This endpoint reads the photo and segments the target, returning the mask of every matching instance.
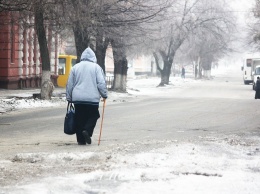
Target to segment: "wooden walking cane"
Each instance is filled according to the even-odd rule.
[[[99,136],[98,145],[100,145],[100,142],[102,130],[103,120],[104,116],[104,112],[106,99],[102,100],[105,101],[103,103],[103,107],[102,116],[101,123],[100,132]]]

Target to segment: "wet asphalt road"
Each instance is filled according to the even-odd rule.
[[[223,136],[232,134],[245,135],[260,135],[260,121],[259,117],[260,113],[260,100],[255,100],[251,85],[244,85],[239,76],[230,77],[220,76],[210,80],[205,80],[198,84],[190,84],[179,91],[172,91],[172,97],[155,97],[151,96],[132,101],[130,100],[125,102],[114,104],[108,104],[105,109],[102,137],[102,146],[110,145],[115,143],[119,144],[152,139],[164,140],[166,139],[180,141],[195,141],[202,137],[206,137]],[[52,149],[52,145],[59,143],[62,144],[76,144],[75,136],[70,136],[63,134],[63,123],[66,107],[62,107],[33,109],[12,112],[0,116],[0,146],[1,152],[15,151],[13,152],[31,150],[35,149],[29,146],[22,147],[18,145],[45,145],[39,149]],[[99,118],[93,137],[93,144],[97,144],[100,126],[100,120]],[[15,144],[17,148],[9,149],[4,149]]]

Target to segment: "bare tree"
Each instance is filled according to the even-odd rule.
[[[41,93],[41,99],[50,99],[53,91],[54,90],[54,86],[52,82],[51,81],[51,75],[50,70],[51,72],[50,65],[51,67],[49,52],[47,41],[45,25],[44,14],[44,6],[43,1],[40,0],[35,2],[34,7],[35,27],[38,40],[39,44],[40,51],[42,64],[42,74]]]
[[[152,0],[141,0],[119,1],[115,0],[103,1],[102,0],[96,1],[91,0],[87,1],[77,0],[68,0],[63,3],[64,16],[67,20],[67,23],[71,25],[73,29],[78,59],[83,51],[88,46],[92,46],[97,56],[98,63],[105,71],[105,56],[107,47],[110,42],[113,47],[115,69],[113,89],[119,91],[126,91],[126,85],[127,63],[126,53],[128,48],[128,42],[132,34],[133,28],[151,19],[163,9],[162,6],[167,0],[154,1]],[[74,10],[69,14],[65,15],[65,10]]]
[[[153,53],[156,61],[157,67],[161,74],[161,82],[158,86],[164,86],[165,84],[169,84],[169,78],[174,58],[177,51],[182,45],[186,41],[192,36],[190,35],[196,35],[197,30],[204,29],[208,33],[217,29],[221,31],[228,29],[227,24],[229,22],[225,15],[223,14],[225,9],[221,2],[214,2],[210,0],[186,0],[182,1],[174,1],[173,7],[169,11],[167,15],[167,20],[161,23],[161,31],[159,35],[161,37],[161,43]],[[163,67],[161,67],[159,63],[160,57],[163,62]]]
[[[41,98],[46,100],[51,99],[52,93],[54,89],[54,85],[51,81],[51,69],[50,52],[48,42],[48,38],[49,34],[47,34],[47,27],[53,32],[59,28],[60,24],[59,25],[60,18],[59,12],[57,11],[60,6],[59,1],[51,0],[27,0],[27,9],[21,12],[20,13],[23,27],[31,27],[35,28],[36,35],[38,40],[41,60],[42,65],[41,88]],[[34,18],[34,22],[28,21],[28,16]]]
[[[247,44],[254,48],[251,50],[260,50],[260,15],[260,0],[255,0],[255,7],[252,8],[251,16],[250,14],[249,16],[251,20],[251,22],[248,26]]]
[[[205,31],[205,29],[197,29],[196,34],[191,35],[191,36],[181,49],[185,51],[185,55],[190,61],[194,66],[194,70],[196,70],[195,78],[202,78],[202,76],[209,78],[211,76],[211,72],[212,64],[217,62],[222,57],[229,54],[229,53],[233,52],[232,45],[232,35],[231,31],[218,31],[214,31],[210,27],[211,31]]]
[[[109,23],[108,34],[110,40],[111,40],[113,51],[115,69],[114,72],[114,77],[113,90],[125,92],[126,90],[126,82],[128,65],[127,56],[128,51],[132,52],[132,47],[138,45],[148,31],[148,27],[145,31],[145,27],[149,26],[149,22],[153,19],[159,14],[163,12],[168,6],[168,1],[154,1],[152,0],[148,1],[140,0],[138,1],[130,1],[118,3],[115,8],[111,11],[110,15],[112,16]],[[113,11],[117,9],[117,12]]]

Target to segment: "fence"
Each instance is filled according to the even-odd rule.
[[[113,75],[107,75],[106,78],[106,82],[108,90],[109,89],[111,89],[113,85],[114,77]]]

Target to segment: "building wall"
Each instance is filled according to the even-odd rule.
[[[27,88],[31,88],[40,87],[41,83],[41,62],[38,41],[37,37],[33,28],[24,28],[21,26],[13,23],[11,20],[12,17],[19,17],[17,12],[15,16],[7,12],[0,12],[0,21],[5,21],[5,23],[0,22],[0,88],[10,89]],[[51,68],[52,80],[55,86],[56,85],[58,76],[57,72],[58,56],[58,48],[57,41],[58,37],[53,35],[50,29],[47,29],[48,39],[48,45],[50,50],[51,64]],[[27,18],[28,22],[33,22],[33,18]]]
[[[155,65],[153,61],[153,57],[151,56],[147,56],[141,55],[143,56],[135,57],[137,58],[128,59],[129,63],[129,67],[132,67],[134,69],[135,75],[154,75],[156,72],[156,68],[153,66]]]
[[[12,32],[16,29],[14,25],[7,25],[10,21],[10,15],[8,14],[1,13],[1,21],[5,21],[6,22],[1,22],[0,33],[0,87],[2,87],[8,82],[12,84],[15,80],[15,77],[18,76],[18,69],[16,65],[18,61],[17,60],[17,54],[15,51],[18,44],[18,39],[16,35]]]
[[[136,75],[156,75],[157,71],[156,65],[152,56],[139,56],[141,57],[129,58],[128,56],[128,77],[132,77]],[[107,48],[105,62],[106,72],[109,73],[113,74],[114,70],[114,65],[112,47],[110,46]]]

